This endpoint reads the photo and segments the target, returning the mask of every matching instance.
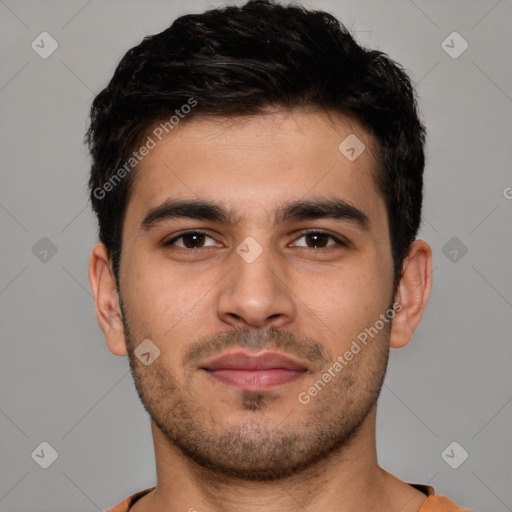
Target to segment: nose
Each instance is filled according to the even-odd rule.
[[[284,260],[273,254],[270,249],[266,249],[252,262],[250,258],[245,259],[237,253],[232,254],[232,269],[222,281],[222,286],[218,300],[218,316],[224,322],[236,327],[253,327],[257,328],[274,327],[281,327],[293,321],[297,309],[292,290],[289,273],[284,264]]]

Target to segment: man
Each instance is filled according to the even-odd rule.
[[[118,503],[110,512],[213,511],[337,511],[423,512],[463,510],[428,486],[404,482],[378,466],[375,439],[376,405],[386,371],[389,349],[407,345],[423,314],[431,288],[431,249],[425,241],[415,239],[421,216],[425,130],[418,117],[414,93],[406,73],[383,53],[361,49],[338,21],[327,13],[257,1],[179,18],[165,32],[146,38],[124,56],[108,86],[94,100],[87,139],[93,160],[90,184],[92,206],[98,216],[101,242],[93,248],[89,272],[98,320],[112,354],[128,356],[137,391],[150,417],[157,467],[157,484]]]

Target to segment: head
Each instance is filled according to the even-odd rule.
[[[419,119],[414,92],[406,73],[384,53],[360,47],[341,23],[328,13],[256,0],[239,7],[228,7],[179,17],[168,29],[145,39],[125,54],[107,87],[94,99],[87,138],[92,158],[90,189],[92,206],[98,218],[100,242],[93,251],[89,273],[99,321],[113,354],[128,354],[137,391],[152,420],[168,441],[203,467],[248,479],[270,479],[288,476],[349,445],[375,408],[386,370],[389,348],[405,346],[420,320],[430,291],[430,247],[416,237],[421,217],[425,130]],[[240,349],[257,353],[269,350],[292,356],[302,369],[300,377],[264,390],[242,389],[214,378],[207,366],[215,356]],[[152,356],[144,363],[138,356],[138,347]]]

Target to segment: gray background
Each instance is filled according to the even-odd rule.
[[[96,321],[87,275],[88,258],[96,237],[96,225],[87,203],[88,156],[82,142],[92,97],[106,85],[122,55],[145,36],[163,30],[179,15],[222,3],[210,1],[44,1],[0,0],[1,73],[0,90],[2,167],[0,197],[2,264],[0,268],[1,353],[0,362],[0,511],[5,512],[81,512],[107,509],[129,494],[155,484],[154,458],[148,418],[137,398],[126,359],[109,353]],[[406,481],[429,484],[461,505],[488,512],[512,511],[512,373],[512,275],[510,268],[512,249],[512,175],[511,170],[512,78],[510,69],[512,5],[510,1],[328,0],[304,3],[334,13],[363,44],[387,52],[410,72],[420,97],[422,114],[429,131],[427,155],[424,220],[421,235],[434,249],[434,289],[423,321],[408,348],[393,350],[380,404],[377,429],[378,454],[381,465]],[[43,60],[30,46],[42,31],[48,31],[60,46],[51,56]],[[46,440],[59,454],[49,469],[42,469],[30,455]],[[455,470],[447,464],[440,454],[455,440],[470,456]],[[455,30],[470,44],[465,52],[453,59],[441,44]],[[445,44],[452,53],[461,50],[462,40],[450,38]],[[452,462],[460,458],[461,448],[450,452]]]

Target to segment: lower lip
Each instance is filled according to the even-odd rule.
[[[211,370],[206,370],[212,377],[226,384],[235,386],[241,389],[249,391],[262,391],[276,386],[294,381],[304,375],[307,371],[301,371],[275,368],[277,369],[255,370],[237,370],[233,369]]]

